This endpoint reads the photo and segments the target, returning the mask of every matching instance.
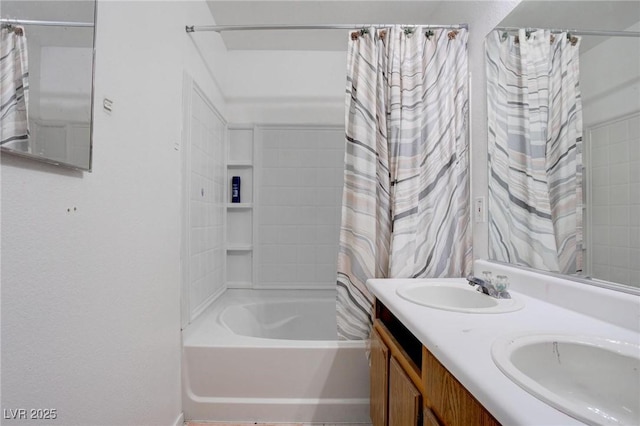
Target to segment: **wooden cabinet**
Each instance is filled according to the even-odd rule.
[[[370,414],[373,426],[382,426],[387,424],[387,404],[389,389],[388,383],[389,373],[389,350],[382,340],[378,332],[374,328],[371,333],[370,354]]]
[[[414,425],[433,426],[500,426],[497,421],[417,339],[384,305],[376,301],[376,317],[371,336],[371,417],[373,426],[410,426]]]
[[[496,426],[500,424],[427,349],[423,346],[423,375],[425,382],[425,397],[435,416],[445,425],[471,425]]]
[[[389,365],[389,396],[388,400],[389,408],[389,426],[407,426],[412,425],[417,426],[420,418],[421,404],[421,394],[411,381],[395,358],[391,357]]]
[[[371,335],[371,372],[370,376],[371,388],[371,418],[373,426],[419,426],[422,422],[422,402],[423,386],[420,372],[421,364],[421,345],[395,317],[389,316],[387,311],[380,311],[380,316],[375,320]]]

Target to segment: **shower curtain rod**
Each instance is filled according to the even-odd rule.
[[[26,25],[49,26],[55,26],[78,27],[92,27],[95,25],[90,22],[75,22],[53,21],[32,20],[12,19],[0,19],[0,24],[7,25]]]
[[[186,26],[185,28],[187,33],[199,31],[213,31],[219,33],[225,31],[265,30],[323,30],[336,29],[349,30],[360,29],[370,27],[383,28],[401,24],[331,24],[309,25],[266,24],[262,25],[225,25],[203,26]],[[468,24],[440,25],[429,25],[407,24],[406,27],[420,26],[433,29],[439,28],[454,29],[468,29]]]
[[[544,30],[548,30],[553,33],[566,32],[572,35],[591,36],[609,36],[632,37],[640,37],[640,32],[628,31],[620,31],[598,30],[589,30],[567,29],[555,29],[543,28]],[[514,27],[496,27],[495,30],[508,32],[520,30],[522,28]],[[527,31],[534,31],[541,28],[523,28]]]

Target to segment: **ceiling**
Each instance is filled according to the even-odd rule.
[[[607,30],[622,31],[627,30],[640,31],[637,24],[640,20],[640,1],[555,1],[523,0],[498,26],[513,27],[538,27],[558,29]],[[597,36],[582,36],[581,45],[581,52],[585,52],[608,38]]]
[[[265,0],[208,0],[208,5],[218,25],[288,24],[448,24],[471,23],[488,12],[494,3],[505,3],[505,1],[425,0],[420,1],[386,0],[353,1],[349,0],[330,0],[326,1],[302,0],[277,1]],[[557,28],[625,30],[640,20],[640,1],[629,1],[523,0],[500,25],[507,26]],[[224,32],[222,36],[228,50],[346,50],[348,30],[270,31],[250,31]],[[583,50],[587,50],[602,41],[602,37],[584,37],[582,43]],[[515,5],[518,1],[510,1]]]
[[[298,0],[282,1],[239,1],[207,0],[217,25],[286,24],[457,24],[470,22],[494,4],[502,1],[427,0],[413,1],[392,0],[380,1],[353,1],[349,0],[331,1]],[[225,32],[222,36],[227,48],[231,50],[329,50],[344,51],[347,47],[348,30],[330,30],[276,31],[259,31]]]

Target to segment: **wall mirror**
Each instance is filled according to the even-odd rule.
[[[489,259],[567,276],[579,281],[634,293],[640,289],[640,75],[640,3],[623,1],[542,1],[524,0],[487,36],[486,45],[488,121],[489,189]],[[565,47],[573,57],[566,60],[562,51]],[[570,142],[561,147],[558,141],[566,136]],[[540,78],[538,72],[549,74],[548,78]]]
[[[2,19],[2,85],[1,146],[2,154],[13,154],[66,167],[91,171],[94,44],[95,17],[96,13],[95,0],[57,1],[3,0],[0,11]]]

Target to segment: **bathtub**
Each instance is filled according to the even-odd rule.
[[[313,290],[251,290],[229,289],[183,332],[183,408],[186,420],[255,422],[369,423],[369,376],[365,342],[337,341],[335,311],[335,291]]]

